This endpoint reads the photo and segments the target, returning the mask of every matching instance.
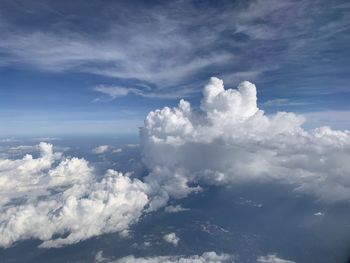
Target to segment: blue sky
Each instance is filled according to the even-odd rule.
[[[279,111],[291,111],[304,114],[309,120],[308,128],[326,125],[341,129],[350,129],[349,87],[350,69],[350,4],[346,1],[306,0],[220,1],[47,1],[1,0],[0,5],[0,136],[64,135],[79,134],[136,134],[148,111],[168,105],[175,105],[180,98],[185,98],[195,105],[199,104],[201,89],[212,75],[223,79],[227,88],[235,87],[243,80],[254,82],[258,89],[259,106],[268,113]]]

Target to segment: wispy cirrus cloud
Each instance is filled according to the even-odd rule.
[[[281,98],[277,99],[269,100],[267,101],[262,103],[261,105],[264,107],[278,107],[295,106],[301,106],[310,104],[309,102],[301,101],[297,101],[285,98]]]
[[[112,100],[132,94],[132,95],[137,96],[148,98],[168,99],[172,99],[177,98],[183,96],[188,96],[196,92],[192,89],[183,89],[165,92],[156,92],[149,88],[142,89],[136,88],[131,88],[116,86],[110,86],[100,85],[96,87],[95,86],[94,91],[98,92],[103,95],[98,97],[93,100],[95,102],[107,101]]]
[[[219,74],[226,81],[237,83],[246,79],[255,80],[269,71],[282,70],[276,77],[285,77],[288,71],[285,67],[295,64],[305,66],[310,75],[314,75],[317,66],[317,72],[327,72],[331,68],[341,68],[338,62],[330,60],[326,63],[321,63],[333,54],[328,52],[322,57],[323,51],[331,46],[337,46],[338,53],[344,55],[343,47],[349,40],[348,34],[344,34],[349,28],[348,7],[340,4],[332,5],[327,1],[318,0],[316,5],[304,0],[295,1],[257,0],[236,4],[224,0],[217,6],[206,3],[200,6],[190,2],[177,1],[156,5],[147,9],[122,3],[107,4],[103,6],[90,6],[97,14],[94,20],[96,28],[74,23],[76,13],[75,4],[68,8],[63,5],[47,2],[45,7],[37,7],[42,12],[57,16],[44,26],[29,26],[20,29],[10,18],[11,10],[4,1],[0,30],[4,37],[0,44],[2,66],[37,68],[42,71],[87,73],[100,75],[112,79],[117,83],[126,81],[148,86],[151,90],[125,85],[111,85],[119,88],[108,89],[97,88],[116,97],[132,94],[150,98],[169,98],[185,96],[189,94],[186,90],[190,87],[196,92],[205,79],[214,74]],[[27,10],[28,3],[19,1],[15,10]],[[127,15],[137,12],[137,8],[142,8],[137,17]],[[305,63],[311,59],[320,63]],[[32,10],[38,16],[38,11]],[[120,10],[115,13],[110,10]],[[313,88],[310,82],[308,88]],[[88,13],[92,10],[83,10]]]

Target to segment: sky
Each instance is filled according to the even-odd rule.
[[[348,256],[350,196],[350,90],[348,86],[350,75],[350,5],[349,1],[306,0],[176,1],[46,0],[0,0],[0,259],[11,260],[7,255],[11,255],[18,259],[24,251],[33,261],[45,251],[53,257],[59,252],[89,244],[100,244],[87,252],[94,257],[90,262],[233,262],[237,251],[249,254],[257,262],[309,262],[314,255],[328,263]],[[264,235],[274,242],[243,243],[235,247],[223,236],[217,246],[182,227],[188,222],[173,218],[179,225],[163,222],[152,239],[137,229],[147,228],[147,220],[156,224],[158,215],[170,213],[198,213],[201,208],[207,214],[198,220],[204,231],[209,221],[223,218],[239,229],[240,218],[247,223],[247,231],[237,232],[217,226],[239,244],[239,237],[249,238],[270,228]],[[231,201],[254,210],[246,214],[229,210]],[[108,253],[107,242],[115,252],[114,236],[119,238],[122,245],[116,255]],[[197,251],[182,250],[191,248],[191,237],[205,244]],[[215,190],[231,192],[232,196],[215,199]],[[292,236],[279,235],[278,221]],[[159,244],[167,244],[169,253],[163,250]],[[262,199],[255,194],[260,187]],[[136,240],[136,245],[128,245],[131,239]],[[184,205],[192,199],[193,206]],[[138,243],[143,252],[137,253]]]
[[[257,86],[259,108],[270,114],[280,111],[291,111],[304,115],[308,121],[304,124],[306,129],[327,125],[335,129],[350,129],[349,91],[350,65],[350,5],[348,1],[304,0],[204,1],[49,1],[1,0],[0,5],[0,136],[43,136],[91,134],[138,134],[138,127],[143,126],[143,122],[149,111],[166,106],[175,106],[181,97],[187,99],[195,107],[199,107],[202,89],[213,75],[222,79],[226,88],[236,88],[240,82],[248,80]]]

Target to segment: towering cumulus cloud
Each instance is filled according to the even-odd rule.
[[[216,184],[226,184],[259,181],[275,181],[294,185],[297,190],[312,194],[325,201],[350,201],[350,162],[350,131],[335,131],[326,126],[309,131],[305,131],[301,126],[305,118],[292,113],[280,112],[271,117],[266,116],[257,106],[257,94],[255,85],[246,81],[241,83],[237,89],[224,89],[223,80],[213,77],[205,87],[199,111],[192,109],[189,102],[181,100],[178,107],[158,110],[149,113],[145,122],[145,126],[142,130],[144,160],[151,172],[146,181],[159,188],[158,192],[163,193],[164,200],[170,197],[179,198],[199,189],[193,182]]]
[[[15,160],[0,160],[0,246],[5,247],[12,245],[15,241],[33,238],[43,240],[41,247],[55,247],[78,242],[87,238],[109,232],[118,232],[125,233],[128,229],[129,225],[137,221],[148,201],[146,185],[137,179],[131,180],[126,173],[126,176],[110,169],[102,179],[98,180],[85,160],[76,158],[66,159],[62,158],[60,154],[54,154],[50,144],[43,143],[39,145],[41,156],[35,159],[30,155],[26,155],[23,159]]]

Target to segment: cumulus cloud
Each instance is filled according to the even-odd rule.
[[[107,145],[102,145],[98,146],[91,151],[96,154],[101,154],[109,152],[116,153],[121,153],[122,151],[122,149],[121,148],[117,148]]]
[[[94,3],[87,9],[92,9],[99,28],[98,33],[83,26],[76,28],[71,26],[71,21],[60,16],[66,23],[59,24],[62,30],[56,30],[56,19],[38,4],[34,9],[32,1],[21,4],[23,9],[33,9],[44,17],[53,17],[42,22],[46,26],[29,25],[20,28],[18,23],[13,23],[13,16],[23,16],[24,20],[29,14],[21,13],[21,9],[16,10],[6,1],[0,1],[2,13],[0,24],[0,31],[3,38],[0,43],[1,57],[0,66],[15,66],[20,65],[47,71],[64,72],[82,72],[116,78],[118,83],[133,80],[136,85],[140,83],[158,85],[160,89],[145,90],[144,94],[157,94],[168,95],[176,88],[178,96],[183,96],[188,90],[184,85],[194,85],[196,80],[200,79],[219,68],[223,75],[228,75],[227,79],[238,81],[256,78],[259,74],[270,73],[279,68],[283,69],[291,61],[297,61],[308,68],[308,76],[313,79],[310,85],[314,91],[313,83],[317,83],[322,91],[326,90],[326,85],[322,85],[319,80],[331,74],[319,74],[330,70],[341,72],[340,63],[335,63],[337,57],[323,64],[320,55],[327,47],[348,43],[347,35],[343,32],[349,28],[348,9],[328,1],[300,1],[256,0],[239,5],[231,1],[226,1],[210,8],[205,8],[190,1],[171,1],[151,3],[149,9],[116,1],[109,2],[102,6]],[[73,8],[78,14],[80,6],[76,4],[69,7],[60,6],[62,13],[66,13]],[[344,88],[340,77],[338,82],[332,79],[333,87],[332,92]],[[326,19],[320,21],[319,17],[329,17],[336,9],[339,19]],[[104,17],[106,10],[121,10],[108,18]],[[122,95],[130,91],[120,90],[112,93]],[[50,10],[58,9],[56,5],[48,4]],[[288,73],[279,70],[277,78]],[[314,36],[315,29],[319,31],[320,35]],[[320,63],[308,63],[312,60]],[[233,74],[227,71],[235,69]],[[238,72],[243,67],[246,71]],[[337,52],[344,52],[342,48]],[[137,17],[132,16],[137,13]]]
[[[84,159],[62,157],[60,153],[54,153],[51,144],[40,143],[39,147],[41,154],[38,158],[28,155],[16,160],[4,159],[0,160],[0,247],[9,247],[16,241],[33,238],[42,240],[41,247],[57,247],[78,242],[91,237],[105,233],[114,232],[126,233],[130,225],[138,220],[149,201],[147,193],[148,189],[147,185],[136,179],[130,178],[128,174],[123,174],[109,169],[102,179],[98,179],[93,170]]]
[[[269,254],[271,255],[264,256],[260,256],[257,258],[257,262],[260,263],[295,263],[294,261],[286,260],[278,257],[274,254]]]
[[[107,145],[101,145],[97,147],[92,150],[93,153],[97,154],[101,154],[109,151],[110,147]]]
[[[297,191],[305,192],[325,201],[350,201],[350,165],[348,161],[350,157],[350,132],[334,130],[328,127],[322,127],[307,131],[302,128],[304,117],[293,113],[279,112],[273,116],[267,116],[257,106],[257,91],[255,85],[247,81],[242,82],[237,89],[225,89],[222,80],[213,77],[205,87],[199,110],[193,110],[189,102],[181,100],[178,106],[173,108],[166,107],[149,113],[142,129],[142,146],[145,163],[151,171],[145,182],[159,188],[158,192],[163,196],[163,200],[159,199],[155,206],[160,205],[170,198],[181,198],[192,192],[201,190],[200,183],[223,185],[233,183],[262,182],[279,182],[293,185]]]
[[[108,260],[108,258],[105,258],[103,255],[103,251],[98,251],[96,255],[95,256],[95,263],[100,263],[109,261]]]
[[[112,262],[114,263],[214,263],[235,262],[233,261],[232,260],[232,256],[231,256],[227,254],[218,254],[215,252],[205,252],[201,255],[196,255],[187,257],[175,256],[161,256],[142,258],[137,258],[133,256],[128,256]]]
[[[163,236],[163,237],[166,242],[170,243],[175,246],[177,246],[180,240],[179,237],[177,237],[176,233],[170,233]]]

